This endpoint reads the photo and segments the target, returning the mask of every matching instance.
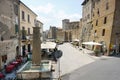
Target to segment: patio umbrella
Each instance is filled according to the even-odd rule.
[[[75,39],[72,41],[76,41],[79,42],[79,39]]]
[[[41,49],[56,49],[54,48],[58,45],[54,42],[45,42],[44,44],[44,41],[41,45]]]
[[[89,42],[84,42],[81,44],[88,45],[102,45],[102,44],[95,42],[91,42],[93,41]]]

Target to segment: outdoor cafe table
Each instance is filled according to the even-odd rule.
[[[16,66],[11,64],[6,67],[6,72],[8,72],[8,73],[13,71],[13,70],[15,67]]]
[[[1,79],[5,77],[4,74],[0,73],[0,79]]]

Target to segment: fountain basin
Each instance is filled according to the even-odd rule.
[[[52,76],[52,70],[51,72],[52,65],[50,60],[42,60],[40,65],[33,65],[31,61],[29,61],[24,65],[17,71],[17,78],[20,79],[28,80],[31,79],[45,78],[51,78]]]

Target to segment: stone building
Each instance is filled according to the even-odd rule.
[[[19,8],[19,0],[0,0],[0,69],[2,69],[5,63],[8,63],[14,59],[15,59],[15,58],[18,53],[18,38],[17,40],[18,36],[18,32],[19,28],[18,29],[19,23],[18,24],[19,20],[18,22],[19,14],[18,12]]]
[[[83,8],[82,9],[82,34],[81,41],[83,42],[90,41],[90,32],[92,27],[91,23],[92,19],[92,0],[84,0],[84,2],[82,4]]]
[[[48,38],[51,39],[55,40],[57,36],[56,35],[57,28],[54,26],[50,26],[50,28],[48,34]]]
[[[63,20],[62,21],[62,27],[64,31],[67,30],[68,30],[69,26],[68,25],[70,21],[68,20],[70,19],[65,19]]]
[[[116,52],[120,52],[120,25],[119,27],[120,23],[120,17],[119,19],[120,10],[120,6],[119,8],[120,2],[120,0],[93,0],[92,11],[92,25],[93,27],[91,31],[91,40],[96,41],[94,42],[99,42],[103,44],[102,48],[105,53],[102,54],[109,55],[111,51],[112,49],[113,51],[114,46],[116,46],[115,49],[116,47]]]
[[[68,29],[71,30],[71,38],[73,42],[75,39],[79,39],[80,35],[80,31],[79,30],[80,26],[79,25],[79,21],[74,21],[76,22],[70,22],[69,25],[70,28]]]
[[[66,29],[63,29],[64,33],[64,41],[68,41],[67,42],[69,41],[73,41],[75,39],[79,39],[80,35],[80,31],[79,31],[80,29],[79,25],[79,21],[69,22],[69,19],[64,19],[63,21],[62,19],[62,24],[63,26],[62,27]]]
[[[57,40],[60,41],[64,41],[64,32],[62,28],[58,28],[57,31]]]
[[[49,36],[49,30],[45,30],[47,31],[43,31],[43,41],[47,41],[47,40]]]
[[[22,2],[20,0],[20,34],[21,38],[20,43],[21,41],[21,46],[20,44],[22,54],[20,55],[25,56],[27,50],[29,53],[31,50],[32,35],[33,33],[33,27],[35,27],[35,25],[37,14],[35,13],[28,7]]]
[[[47,39],[47,35],[46,31],[43,31],[43,35],[42,35],[43,37],[43,41],[46,41]]]

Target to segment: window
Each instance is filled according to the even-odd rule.
[[[4,62],[5,63],[7,59],[7,55],[3,55],[2,58],[2,62]]]
[[[28,34],[30,34],[30,28],[28,28]]]
[[[102,36],[105,36],[105,29],[103,29],[102,32]]]
[[[17,24],[15,24],[15,34],[19,32],[19,29]]]
[[[30,15],[28,13],[28,22],[30,22]]]
[[[92,23],[91,30],[93,29],[93,25]]]
[[[98,20],[96,20],[96,26],[98,26]]]
[[[104,20],[104,24],[108,23],[107,22],[107,17],[105,17]]]
[[[22,30],[25,30],[25,27],[22,27]]]
[[[22,27],[22,39],[26,39],[26,32],[25,27]]]
[[[98,32],[97,31],[96,29],[94,33]]]
[[[1,37],[1,41],[4,41],[4,37],[2,35]]]
[[[97,30],[95,30],[94,33],[94,37],[98,36],[97,35]]]
[[[22,20],[25,20],[25,13],[26,12],[22,11]]]
[[[106,6],[106,10],[110,9],[109,8],[109,3],[107,1]]]
[[[98,8],[97,14],[100,15],[99,9]]]

